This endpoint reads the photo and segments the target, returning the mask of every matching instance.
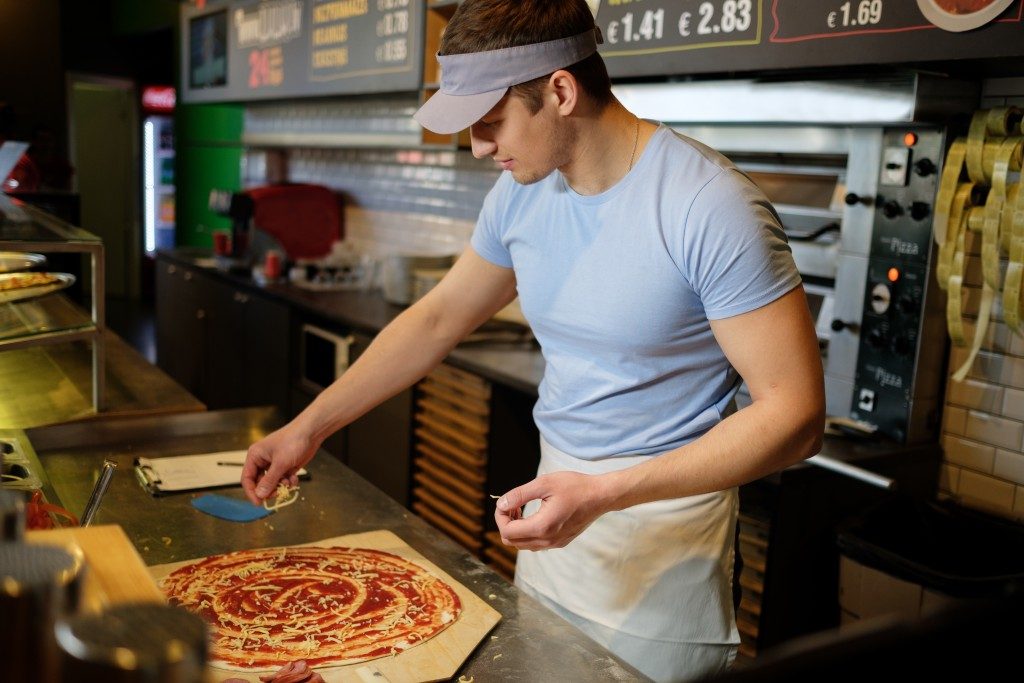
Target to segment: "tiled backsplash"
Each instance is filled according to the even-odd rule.
[[[982,350],[963,384],[948,380],[942,440],[946,458],[940,484],[941,492],[965,505],[1024,521],[1024,339],[1010,331],[1003,321],[1001,303],[998,296]],[[987,80],[983,86],[981,108],[1010,105],[1024,106],[1024,77]],[[976,317],[981,291],[979,240],[975,240],[975,250],[969,261],[966,277],[969,300],[964,312],[971,318]],[[955,371],[966,360],[968,349],[952,348],[949,361],[950,372]],[[973,339],[973,329],[968,329],[966,338]]]
[[[401,144],[412,133],[418,138],[418,127],[411,117],[417,101],[404,96],[362,100],[256,105],[246,111],[244,139],[248,147],[243,182],[248,186],[279,181],[303,182],[324,185],[337,191],[345,197],[346,236],[370,252],[414,251],[459,253],[467,242],[485,196],[499,174],[492,161],[475,159],[467,150],[420,147]],[[396,135],[389,146],[371,146],[375,135]]]

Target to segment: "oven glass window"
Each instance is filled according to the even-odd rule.
[[[336,358],[337,349],[335,341],[306,331],[304,335],[304,362],[303,375],[304,379],[321,388],[325,388],[332,384],[335,378]]]

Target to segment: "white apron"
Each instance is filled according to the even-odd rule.
[[[602,515],[564,549],[519,551],[514,581],[528,592],[542,596],[577,616],[630,636],[665,643],[734,645],[740,642],[734,615],[732,590],[734,537],[739,495],[735,489],[680,499],[657,501]],[[581,460],[552,447],[542,438],[538,475],[565,470],[597,475],[629,467],[658,456],[621,456],[595,461]],[[540,501],[533,501],[524,509],[527,517],[539,507]]]

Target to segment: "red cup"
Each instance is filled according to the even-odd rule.
[[[214,231],[213,236],[214,254],[221,256],[227,256],[231,254],[230,233],[223,231]]]
[[[264,274],[267,279],[272,280],[278,279],[281,275],[282,266],[280,256],[277,251],[270,250],[265,253],[264,268]]]

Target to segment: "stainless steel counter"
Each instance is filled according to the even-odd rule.
[[[469,553],[398,504],[328,454],[322,453],[309,464],[311,479],[302,483],[300,501],[263,520],[242,524],[221,520],[196,511],[189,503],[194,494],[186,493],[155,498],[142,489],[131,472],[134,457],[156,457],[244,448],[281,424],[268,408],[155,417],[111,419],[38,428],[25,431],[62,505],[80,515],[105,457],[116,461],[119,467],[93,523],[121,525],[149,566],[239,549],[310,542],[339,535],[382,529],[390,530],[500,612],[503,620],[482,642],[457,674],[480,681],[545,681],[648,680],[542,605],[524,595]],[[242,499],[241,488],[228,488],[218,492]]]

